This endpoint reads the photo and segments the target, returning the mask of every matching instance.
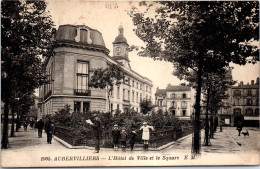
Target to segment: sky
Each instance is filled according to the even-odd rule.
[[[61,25],[65,24],[80,25],[84,24],[94,29],[98,30],[102,33],[106,46],[110,51],[110,56],[112,56],[113,47],[112,43],[115,39],[118,34],[118,28],[121,24],[124,29],[124,34],[130,46],[132,45],[141,46],[145,44],[137,37],[133,31],[134,27],[132,21],[130,17],[126,12],[130,7],[129,2],[115,2],[107,1],[99,2],[95,1],[73,0],[55,0],[48,0],[47,3],[47,8],[52,16],[56,29]],[[153,93],[155,93],[157,87],[162,88],[166,88],[167,84],[178,85],[182,82],[178,78],[172,75],[173,67],[171,63],[163,61],[154,61],[153,59],[145,57],[139,57],[136,52],[130,52],[129,56],[131,68],[142,75],[147,77],[153,81]],[[259,61],[256,65],[248,64],[245,66],[239,66],[234,64],[230,64],[235,68],[232,70],[233,79],[239,81],[244,81],[244,84],[256,79],[259,75]]]

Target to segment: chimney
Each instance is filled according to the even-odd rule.
[[[242,87],[243,85],[243,81],[241,81],[239,86]]]
[[[256,80],[256,84],[259,84],[259,76]]]
[[[251,85],[254,85],[254,80],[251,80]]]

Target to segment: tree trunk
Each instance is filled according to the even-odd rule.
[[[11,128],[11,132],[10,137],[14,137],[15,135],[15,125],[14,127],[15,123],[14,111],[15,110],[11,109],[12,117]]]
[[[4,118],[3,131],[2,142],[2,146],[1,144],[2,149],[7,149],[8,147],[9,142],[8,139],[8,123],[9,107],[9,101],[6,101],[4,105]]]
[[[16,119],[16,132],[18,132],[20,127],[20,117],[19,117],[20,115],[19,115],[19,110],[17,111],[17,119]],[[18,108],[19,109],[19,108]]]
[[[206,108],[206,112],[205,127],[205,137],[204,144],[205,146],[209,146],[209,123],[208,114],[209,104],[210,90],[210,86],[207,90],[207,99]]]
[[[16,132],[18,132],[20,127],[20,118],[19,105],[17,109],[17,113],[16,126]]]
[[[195,111],[194,128],[194,134],[192,142],[193,142],[192,147],[192,153],[195,154],[200,154],[200,106],[201,95],[202,81],[202,64],[200,63],[198,68],[197,77],[197,85],[196,94]]]

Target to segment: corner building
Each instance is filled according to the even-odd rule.
[[[115,64],[119,66],[123,69],[125,76],[122,84],[115,86],[110,100],[111,104],[111,110],[114,111],[117,109],[123,111],[127,108],[140,112],[139,102],[143,99],[151,99],[152,93],[152,81],[132,70],[130,65],[130,61],[128,57],[128,48],[129,46],[125,37],[124,36],[124,30],[121,26],[119,29],[119,34],[113,43],[113,57],[109,56],[109,51],[106,47],[101,33],[99,31],[84,25],[61,25],[56,33],[55,37],[54,56],[45,59],[46,69],[49,79],[49,84],[46,84],[40,87],[39,92],[40,108],[41,116],[48,114],[52,114],[62,108],[66,105],[70,105],[71,110],[75,112],[86,112],[96,110],[107,112],[109,111],[108,99],[106,89],[90,88],[88,84],[92,74],[91,70],[97,68],[106,68],[110,64]]]

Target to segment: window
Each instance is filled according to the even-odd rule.
[[[186,109],[187,107],[187,102],[183,101],[182,103],[181,101],[181,107],[182,109]]]
[[[134,80],[132,80],[132,85],[134,88]]]
[[[135,93],[136,92],[132,91],[132,102],[134,102]]]
[[[128,99],[130,102],[130,90],[128,90]]]
[[[146,95],[146,100],[148,100],[148,95]]]
[[[83,102],[83,112],[89,112],[90,110],[90,103],[88,102]]]
[[[111,102],[110,110],[111,108],[111,112],[113,112],[113,104]]]
[[[88,93],[88,66],[88,62],[78,61],[77,64],[77,91],[75,92],[82,93]]]
[[[186,110],[182,110],[182,116],[186,116]]]
[[[129,86],[130,84],[130,78],[128,78],[128,82],[127,82]]]
[[[142,93],[140,93],[140,103],[142,100]]]
[[[125,96],[125,89],[123,89],[123,99],[125,100],[126,99]]]
[[[186,94],[184,92],[182,95],[182,98],[186,98]]]
[[[139,86],[138,81],[136,85],[137,89],[138,89]]]
[[[247,105],[252,105],[252,99],[247,99]]]
[[[81,108],[81,102],[74,102],[74,112],[80,112]]]
[[[173,100],[172,104],[172,108],[176,109],[177,107],[177,102],[174,102]]]
[[[161,108],[162,104],[162,100],[159,100],[159,105]]]
[[[176,98],[176,94],[173,93],[171,96],[172,98]]]
[[[252,91],[250,90],[248,90],[248,96],[252,96]]]
[[[246,110],[246,115],[250,115],[248,116],[253,115],[253,109],[249,108],[247,109]]]
[[[234,92],[234,96],[240,96],[241,94],[240,90],[235,90]]]
[[[117,110],[119,110],[119,104],[117,104]]]
[[[137,104],[139,99],[138,98],[138,91],[136,94],[136,100]]]
[[[121,98],[119,97],[120,95],[120,87],[118,85],[117,90],[117,99]]]
[[[142,90],[143,86],[144,85],[140,84],[140,90]]]
[[[259,116],[259,109],[255,109],[255,115]]]
[[[175,110],[172,110],[172,116],[175,116],[176,114]]]
[[[148,86],[146,86],[146,92],[148,92]]]

